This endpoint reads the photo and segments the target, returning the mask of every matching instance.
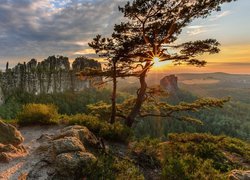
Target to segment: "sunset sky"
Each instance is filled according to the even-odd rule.
[[[118,4],[122,4],[127,1],[121,0],[1,0],[0,9],[0,66],[3,70],[7,61],[13,66],[18,62],[29,61],[32,57],[41,60],[51,55],[63,55],[69,57],[72,61],[75,57],[83,55],[93,57],[93,51],[88,47],[87,43],[97,34],[109,35],[112,31],[114,24],[120,22],[123,15],[117,11]],[[239,73],[245,73],[250,74],[250,0],[237,0],[239,1],[228,4],[222,5],[222,11],[213,14],[206,19],[197,20],[184,30],[178,42],[182,42],[199,39],[216,38],[221,44],[221,54],[201,57],[209,62],[206,68],[196,68],[184,66],[178,67],[174,67],[170,64],[159,64],[155,70],[168,73],[195,72],[216,72]]]

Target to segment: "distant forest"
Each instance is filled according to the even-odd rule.
[[[240,102],[235,102],[233,101],[228,103],[221,109],[215,108],[211,110],[203,110],[198,113],[189,112],[195,117],[203,121],[205,125],[194,125],[187,122],[183,122],[176,120],[154,117],[156,118],[152,118],[138,119],[138,120],[134,128],[136,138],[149,137],[166,139],[168,134],[175,132],[179,133],[184,132],[205,132],[217,135],[227,135],[232,137],[236,137],[247,140],[250,140],[250,105]],[[22,109],[22,105],[30,103],[55,104],[59,109],[60,114],[72,115],[82,113],[88,114],[92,111],[88,108],[89,105],[101,102],[109,103],[111,90],[108,88],[100,89],[92,88],[77,92],[68,92],[49,94],[44,94],[36,95],[28,93],[14,93],[7,99],[5,104],[0,107],[0,113],[3,119],[15,119],[18,113]],[[163,101],[169,102],[171,104],[176,104],[182,101],[191,102],[198,98],[196,96],[184,90],[180,90],[177,95],[178,98],[174,97],[170,97],[161,99]],[[121,103],[132,96],[136,88],[132,86],[121,90],[118,92],[117,103]]]

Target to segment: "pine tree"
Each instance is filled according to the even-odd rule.
[[[198,59],[197,56],[206,53],[212,54],[219,53],[219,42],[214,39],[210,39],[194,41],[177,44],[176,41],[184,28],[188,26],[195,19],[208,17],[212,12],[221,10],[221,4],[230,2],[235,0],[134,0],[119,8],[119,10],[123,13],[125,20],[114,27],[114,31],[111,38],[102,38],[98,36],[94,40],[94,44],[89,44],[98,52],[105,50],[105,56],[109,58],[112,62],[121,63],[125,67],[111,65],[111,67],[118,67],[121,69],[110,68],[114,73],[108,77],[124,77],[135,76],[139,78],[140,86],[137,93],[137,98],[132,102],[133,104],[130,110],[126,115],[126,123],[130,128],[134,123],[136,118],[142,114],[143,104],[149,100],[153,93],[148,87],[146,80],[147,74],[154,65],[154,59],[158,59],[161,61],[171,61],[176,65],[185,64],[200,67],[205,65],[206,61]],[[202,108],[207,106],[205,102],[210,106],[220,105],[227,100],[212,101],[206,100],[195,103],[199,104],[196,108]],[[181,106],[176,109],[178,111],[183,108],[188,109]],[[193,121],[193,118],[186,118],[187,121]],[[167,116],[167,114],[160,114],[156,116]],[[155,114],[146,113],[149,115],[155,116]]]

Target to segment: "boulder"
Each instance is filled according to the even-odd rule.
[[[101,146],[101,144],[95,135],[91,132],[87,128],[83,126],[76,125],[74,126],[70,126],[65,128],[61,130],[61,133],[57,135],[53,138],[54,140],[66,137],[75,137],[79,139],[85,146],[90,147],[100,148]]]
[[[56,159],[56,171],[58,175],[58,176],[69,177],[74,177],[76,174],[79,178],[82,176],[86,175],[93,166],[97,159],[96,158],[93,154],[84,152],[76,152],[72,153],[66,153],[58,155]]]
[[[53,145],[53,150],[56,155],[69,152],[81,151],[85,152],[86,151],[85,148],[79,139],[75,137],[67,137],[60,139],[53,141],[52,147]]]
[[[0,120],[0,162],[5,163],[6,163],[17,157],[19,157],[23,156],[26,152],[25,148],[20,144],[24,141],[24,139],[19,131],[13,126],[9,124],[5,123]]]
[[[53,178],[50,178],[55,172],[54,168],[47,162],[45,161],[41,161],[39,162],[38,162],[26,176],[26,179],[24,180],[49,180]]]
[[[250,180],[250,170],[246,171],[238,170],[234,170],[230,173],[229,178],[229,180]]]
[[[27,176],[27,180],[40,180],[57,179],[63,180],[80,179],[87,175],[90,169],[97,160],[93,154],[89,153],[85,146],[97,147],[99,143],[98,139],[85,127],[81,126],[72,126],[62,129],[61,132],[52,135],[43,135],[37,140],[42,144],[36,151],[39,155],[40,158],[38,163],[34,166]]]
[[[13,126],[9,124],[7,124],[3,122],[0,119],[0,143],[3,144],[11,144],[15,146],[17,146],[21,144],[24,140],[24,139],[19,131]]]

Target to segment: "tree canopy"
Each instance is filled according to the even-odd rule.
[[[158,58],[161,61],[170,61],[177,65],[184,64],[200,67],[205,65],[206,61],[196,57],[205,53],[212,54],[219,53],[219,42],[214,39],[210,39],[186,42],[178,44],[176,42],[183,29],[189,25],[195,19],[208,17],[212,12],[221,10],[221,5],[236,0],[136,0],[126,3],[123,7],[119,7],[119,11],[123,13],[125,20],[119,24],[116,24],[112,36],[108,38],[104,38],[100,35],[97,35],[90,44],[90,45],[100,56],[108,59],[112,62],[116,62],[116,70],[112,77],[125,77],[134,76],[139,78],[140,86],[137,93],[137,98],[133,101],[133,105],[126,117],[126,123],[128,126],[132,126],[136,117],[140,115],[143,103],[148,100],[148,87],[146,81],[147,74],[154,65],[154,58]],[[212,104],[216,105],[219,103],[214,100]],[[104,74],[109,71],[103,71]],[[161,113],[157,115],[162,115]]]

